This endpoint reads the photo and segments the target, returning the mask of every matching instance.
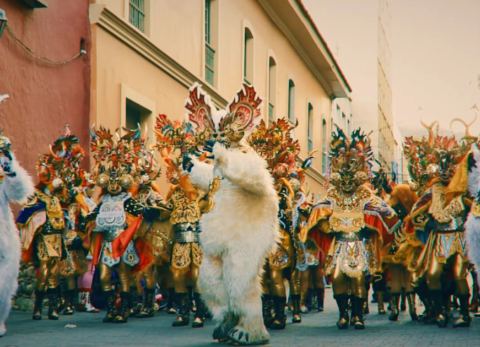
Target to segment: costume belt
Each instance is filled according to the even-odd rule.
[[[349,242],[354,241],[359,241],[365,239],[366,239],[366,237],[362,235],[359,234],[361,233],[353,232],[348,233],[344,232],[337,232],[339,233],[335,233],[335,239],[338,241],[345,241]]]
[[[438,232],[453,232],[462,231],[464,230],[463,225],[465,220],[461,217],[457,217],[451,219],[450,223],[436,223],[435,230]]]
[[[104,238],[106,241],[110,241],[110,242],[114,240],[123,233],[124,230],[120,229],[114,229],[112,230],[104,231]]]
[[[199,223],[180,223],[174,225],[175,241],[179,243],[185,243],[200,242],[199,238],[200,228]]]
[[[64,228],[58,229],[54,228],[50,222],[51,221],[46,221],[48,222],[44,224],[42,228],[41,233],[45,235],[60,234],[62,234],[64,230]]]
[[[439,227],[436,231],[435,229],[436,233],[443,234],[447,234],[460,232],[464,232],[464,228],[461,228],[457,230],[441,230]]]

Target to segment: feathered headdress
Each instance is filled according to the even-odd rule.
[[[110,130],[103,127],[97,129],[93,127],[90,131],[90,135],[91,139],[90,144],[91,154],[95,161],[94,172],[95,176],[108,171],[113,170],[120,174],[129,174],[133,175],[137,173],[139,161],[141,157],[142,151],[145,147],[145,142],[143,138],[142,140],[140,126],[136,129],[118,129],[112,134]]]
[[[331,166],[330,168],[332,172],[338,172],[344,165],[349,164],[349,169],[353,172],[362,171],[369,175],[371,174],[371,169],[373,161],[373,153],[369,136],[367,135],[359,128],[353,131],[349,137],[345,134],[343,130],[337,127],[336,131],[332,133],[332,136],[330,144],[330,151],[329,153]]]
[[[422,122],[422,126],[426,128],[428,132],[428,137],[423,136],[422,138],[405,137],[404,153],[408,161],[408,169],[412,182],[418,188],[427,186],[433,179],[437,178],[439,165],[442,160],[447,162],[452,168],[460,162],[467,152],[470,146],[470,136],[466,136],[464,141],[458,142],[454,136],[442,136],[438,134],[438,121],[428,125]]]
[[[161,170],[155,157],[155,153],[154,153],[153,149],[147,149],[145,146],[139,153],[139,158],[137,164],[137,173],[139,181],[143,184],[148,184],[155,181],[161,174]]]
[[[377,193],[377,194],[381,195],[382,191],[383,191],[388,194],[391,192],[394,186],[395,182],[395,181],[392,177],[392,180],[389,179],[387,172],[384,168],[385,167],[380,166],[379,169],[373,172],[373,176],[371,180],[371,182],[373,186]]]
[[[42,184],[50,184],[56,179],[61,180],[65,188],[72,189],[85,185],[85,172],[81,167],[81,163],[85,156],[85,152],[80,143],[78,137],[72,134],[68,125],[66,125],[64,134],[58,137],[49,147],[49,152],[41,156],[36,163],[36,169]]]
[[[185,106],[188,112],[187,118],[194,126],[196,133],[208,140],[212,139],[223,142],[227,146],[240,142],[247,134],[251,132],[260,119],[260,110],[259,106],[262,101],[257,95],[255,89],[251,86],[244,84],[242,89],[237,93],[236,97],[228,106],[226,110],[217,110],[211,101],[209,96],[203,91],[200,85],[194,84],[190,89],[188,98]]]
[[[275,178],[287,177],[297,170],[297,164],[296,159],[300,151],[300,146],[298,140],[293,139],[292,132],[295,127],[290,124],[286,119],[278,119],[267,126],[263,120],[249,138],[249,143],[256,152],[266,160],[270,171]]]
[[[181,162],[184,155],[197,152],[197,147],[200,141],[203,140],[203,135],[200,139],[195,133],[191,124],[187,122],[171,121],[166,115],[162,114],[157,117],[155,129],[156,139],[156,147],[159,151],[167,167],[166,174],[169,181],[179,180]]]

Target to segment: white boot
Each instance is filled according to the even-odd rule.
[[[85,306],[86,312],[94,313],[98,313],[99,311],[99,309],[98,309],[91,304],[90,297],[90,292],[85,292],[85,302],[86,300]]]
[[[0,337],[3,337],[6,333],[7,331],[5,323],[1,323],[0,326]]]

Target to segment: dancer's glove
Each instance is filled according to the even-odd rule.
[[[210,155],[213,151],[213,148],[216,142],[216,140],[208,140],[205,142],[204,149],[205,151],[210,153]]]
[[[188,155],[184,155],[182,161],[182,166],[183,170],[187,172],[191,172],[192,169],[194,165],[192,160],[190,156]]]
[[[12,177],[16,176],[16,173],[14,172],[13,171],[11,163],[13,157],[10,151],[6,150],[2,151],[3,156],[1,157],[0,158],[0,165],[3,170],[7,176]]]

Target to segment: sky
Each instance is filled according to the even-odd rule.
[[[394,118],[403,136],[420,134],[424,133],[420,125],[420,119],[427,123],[439,120],[443,134],[451,134],[450,123],[453,118],[459,117],[470,122],[480,110],[480,0],[389,0],[390,26],[388,34],[391,56],[391,81],[393,109]],[[368,28],[372,21],[371,13],[376,10],[377,0],[302,0],[305,4],[345,73],[354,90],[352,97],[362,97],[362,90],[370,87],[363,82],[369,78],[359,72],[365,70],[365,59],[375,59],[374,54],[366,55],[359,46],[364,44],[366,49],[375,39],[375,33]],[[480,114],[472,129],[472,134],[480,134]],[[453,129],[456,133],[463,132],[463,126],[454,123]]]

